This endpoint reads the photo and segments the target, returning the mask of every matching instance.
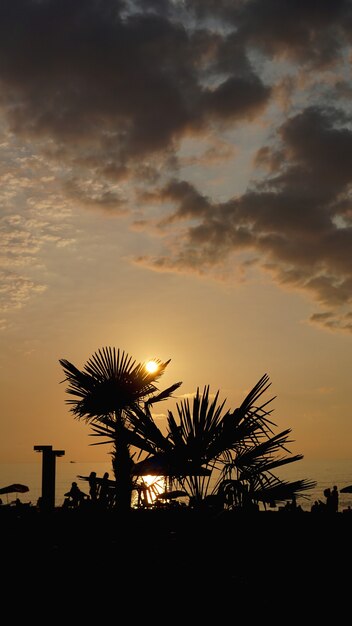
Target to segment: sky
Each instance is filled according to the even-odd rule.
[[[87,360],[102,347],[116,347],[140,363],[151,358],[171,361],[158,383],[159,389],[183,381],[173,399],[154,407],[153,417],[162,429],[169,409],[176,413],[176,404],[208,385],[232,411],[265,373],[272,383],[264,398],[271,399],[276,433],[290,427],[290,450],[309,459],[352,459],[351,355],[352,351],[352,132],[351,120],[352,0],[153,0],[149,2],[110,0],[13,0],[0,5],[0,462],[36,462],[35,444],[65,451],[65,459],[86,462],[107,461],[109,446],[92,446],[89,426],[75,419],[69,409],[60,359],[66,359],[82,370]]]

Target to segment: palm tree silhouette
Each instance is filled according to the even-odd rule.
[[[82,370],[77,369],[73,364],[63,358],[59,360],[65,374],[64,382],[69,383],[66,391],[72,398],[65,401],[72,406],[70,410],[76,418],[82,419],[91,424],[96,435],[109,438],[105,443],[113,443],[112,463],[116,484],[116,507],[123,513],[131,508],[132,478],[132,468],[134,464],[131,455],[131,446],[139,447],[147,445],[130,428],[128,417],[131,412],[140,413],[148,407],[145,414],[149,414],[149,406],[170,396],[182,383],[177,383],[160,393],[155,383],[164,372],[170,361],[163,362],[156,360],[158,367],[153,373],[147,371],[144,365],[135,361],[125,352],[109,347],[104,347],[93,354]],[[153,422],[153,440],[161,441],[165,438]],[[149,447],[149,453],[155,450]]]
[[[219,391],[211,398],[209,386],[204,387],[202,395],[198,388],[192,403],[186,398],[177,404],[178,421],[172,412],[168,411],[168,431],[166,447],[157,446],[154,455],[149,455],[149,459],[140,463],[137,469],[144,465],[149,468],[154,462],[157,467],[165,468],[174,489],[186,490],[194,506],[202,506],[207,498],[217,498],[218,503],[226,508],[245,507],[261,502],[266,507],[274,502],[287,501],[314,487],[316,482],[305,479],[294,481],[282,481],[272,471],[281,466],[301,460],[303,455],[291,455],[286,446],[291,442],[287,439],[292,429],[287,429],[275,435],[273,431],[274,424],[270,418],[272,410],[268,408],[274,397],[258,405],[259,399],[270,386],[269,378],[266,373],[247,395],[239,408],[224,412],[225,401],[219,403]],[[128,418],[132,427],[136,430],[142,439],[150,439],[149,422],[145,422],[142,416],[132,413]]]
[[[224,410],[225,401],[219,403],[219,390],[211,397],[209,386],[204,387],[202,394],[198,388],[192,403],[187,398],[177,404],[178,419],[168,410],[167,435],[163,434],[154,422],[151,412],[152,405],[169,397],[183,383],[179,382],[159,393],[155,383],[164,372],[170,360],[164,363],[158,360],[158,371],[149,373],[143,363],[136,364],[129,355],[114,348],[103,348],[92,356],[81,371],[66,360],[60,359],[69,386],[65,391],[76,398],[67,400],[75,417],[90,422],[93,436],[106,439],[102,443],[113,443],[112,458],[116,484],[116,507],[122,512],[131,508],[131,495],[139,476],[152,474],[168,477],[169,487],[186,491],[194,507],[201,507],[208,498],[216,498],[217,503],[226,508],[241,507],[262,503],[265,507],[273,503],[288,500],[315,486],[315,482],[305,479],[290,482],[281,480],[272,472],[276,468],[302,459],[303,455],[292,455],[287,448],[291,429],[287,429],[275,435],[273,429],[276,425],[272,422],[270,404],[274,398],[260,402],[262,396],[271,385],[267,373],[260,379],[247,395],[240,406],[233,411]],[[144,454],[142,461],[134,462],[135,451],[132,455],[131,448],[138,451],[138,459]]]

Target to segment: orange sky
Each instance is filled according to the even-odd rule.
[[[309,458],[352,458],[352,406],[349,392],[350,380],[352,312],[351,225],[352,140],[350,102],[350,36],[351,2],[302,3],[250,0],[242,3],[172,2],[124,5],[118,1],[20,0],[0,6],[0,201],[1,241],[0,264],[0,369],[1,373],[0,462],[34,461],[33,446],[38,444],[66,450],[66,458],[81,461],[107,460],[108,447],[90,447],[89,427],[74,420],[68,409],[59,359],[65,358],[81,369],[93,352],[106,345],[122,349],[138,361],[153,357],[172,360],[160,382],[160,389],[182,379],[183,383],[170,408],[181,398],[208,384],[234,409],[263,374],[269,374],[277,429],[292,428],[292,450]],[[164,403],[155,417],[162,423],[169,405]]]

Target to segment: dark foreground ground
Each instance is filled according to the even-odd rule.
[[[122,518],[115,512],[76,511],[59,509],[47,514],[32,509],[19,513],[13,507],[0,510],[2,575],[1,594],[3,608],[10,609],[15,621],[27,621],[35,619],[36,623],[102,623],[108,621],[116,624],[152,622],[157,624],[182,621],[186,624],[222,622],[231,623],[261,621],[273,623],[291,623],[295,620],[315,623],[327,618],[336,624],[342,619],[350,621],[352,597],[351,590],[352,514],[340,513],[334,515],[305,513],[261,512],[246,514],[237,512],[199,513],[186,509],[171,511],[166,510],[132,511],[128,517]]]

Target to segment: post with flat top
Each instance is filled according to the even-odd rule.
[[[56,469],[56,457],[65,455],[65,451],[61,450],[53,450],[51,445],[38,445],[33,447],[35,451],[42,452],[42,484],[41,505],[41,509],[45,511],[53,510],[55,507],[55,491]]]

